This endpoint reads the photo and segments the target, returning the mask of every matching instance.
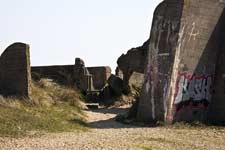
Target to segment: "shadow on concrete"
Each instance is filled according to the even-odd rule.
[[[217,51],[217,55],[216,66],[215,70],[216,70],[214,78],[213,91],[212,96],[212,100],[209,106],[209,109],[207,117],[208,123],[216,125],[221,125],[225,126],[225,80],[225,71],[224,67],[225,59],[225,43],[224,45],[225,37],[225,27],[224,29],[225,23],[225,10],[223,10],[223,12],[214,30],[213,34],[215,34],[214,36],[217,35],[215,41],[213,41],[217,47],[216,46]],[[212,40],[210,37],[209,43]],[[207,45],[206,50],[208,47],[210,45]],[[213,35],[212,34],[212,38],[213,38]],[[211,49],[214,50],[216,49]]]
[[[225,63],[224,51],[225,31],[225,11],[224,9],[211,35],[209,38],[197,65],[195,69],[194,73],[199,74],[209,73],[212,72],[213,80],[213,84],[212,84],[210,93],[212,94],[212,99],[209,103],[208,105],[207,114],[205,119],[206,123],[219,124],[224,120],[225,115],[225,109],[221,109],[221,106],[225,107],[225,95],[223,90],[225,86],[224,82],[225,80],[221,78],[224,74],[225,72],[223,64]]]

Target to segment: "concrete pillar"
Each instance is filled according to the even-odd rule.
[[[15,43],[11,45],[2,53],[2,54],[0,58],[0,94],[4,95],[5,96],[14,96],[22,98],[27,97],[25,98],[29,98],[31,94],[31,79],[30,58],[29,45],[22,43]]]
[[[140,101],[140,105],[138,111],[137,119],[147,121],[165,121],[170,123],[176,121],[193,121],[198,120],[202,121],[206,119],[206,115],[212,100],[212,90],[216,66],[217,57],[221,46],[220,42],[221,34],[221,28],[222,24],[220,20],[224,9],[224,4],[217,0],[166,0],[158,6],[155,12],[150,39],[148,61],[145,73],[145,79],[142,96]]]
[[[144,84],[142,90],[141,98],[139,106],[137,115],[137,119],[141,121],[154,122],[158,120],[163,121],[166,112],[167,92],[172,70],[172,65],[174,60],[175,50],[177,45],[177,41],[180,27],[181,14],[182,16],[183,2],[180,0],[174,0],[172,1],[165,1],[160,4],[155,10],[154,15],[152,26],[148,51],[147,65],[145,69],[145,75]]]

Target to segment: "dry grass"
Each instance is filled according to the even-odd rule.
[[[80,93],[71,88],[62,86],[54,82],[50,79],[41,79],[41,80],[37,82],[33,82],[32,91],[32,96],[31,103],[32,103],[36,106],[49,106],[53,105],[57,103],[63,102],[67,102],[71,105],[78,107],[83,107],[84,105],[81,100],[81,98]]]
[[[196,124],[178,123],[173,126],[167,126],[157,127],[158,132],[157,133],[157,134],[146,135],[141,137],[139,137],[138,142],[139,140],[140,144],[136,144],[136,148],[138,149],[149,150],[181,150],[179,149],[187,150],[191,149],[192,150],[210,150],[212,149],[225,150],[225,129],[224,127],[212,126],[208,126],[201,124]]]
[[[32,94],[31,99],[25,99],[21,100],[13,98],[6,98],[0,97],[0,136],[9,136],[16,137],[26,135],[30,131],[39,131],[58,132],[78,130],[86,130],[86,126],[84,122],[84,115],[80,109],[85,105],[81,102],[79,94],[72,89],[67,88],[59,85],[55,83],[48,79],[43,79],[38,82],[33,82],[32,89]]]

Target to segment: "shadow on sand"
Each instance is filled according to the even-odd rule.
[[[91,122],[88,123],[89,126],[93,128],[102,129],[109,129],[114,128],[112,129],[127,128],[144,128],[142,127],[141,127],[129,124],[125,124],[118,122],[117,122],[115,117],[120,114],[126,114],[129,110],[129,108],[101,108],[99,109],[89,109],[90,112],[95,112],[93,113],[105,116],[104,118]]]

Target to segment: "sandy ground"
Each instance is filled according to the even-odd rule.
[[[32,150],[30,149],[38,150],[102,150],[100,149],[109,150],[137,150],[141,149],[146,150],[211,150],[225,150],[225,128],[215,129],[217,130],[209,129],[175,129],[163,127],[149,128],[132,126],[130,125],[125,125],[117,122],[113,119],[117,113],[123,113],[128,109],[122,108],[114,108],[110,109],[104,109],[92,110],[86,111],[88,123],[94,128],[87,132],[75,132],[65,133],[49,134],[49,133],[39,136],[34,136],[21,138],[17,139],[11,138],[0,138],[0,150]]]

